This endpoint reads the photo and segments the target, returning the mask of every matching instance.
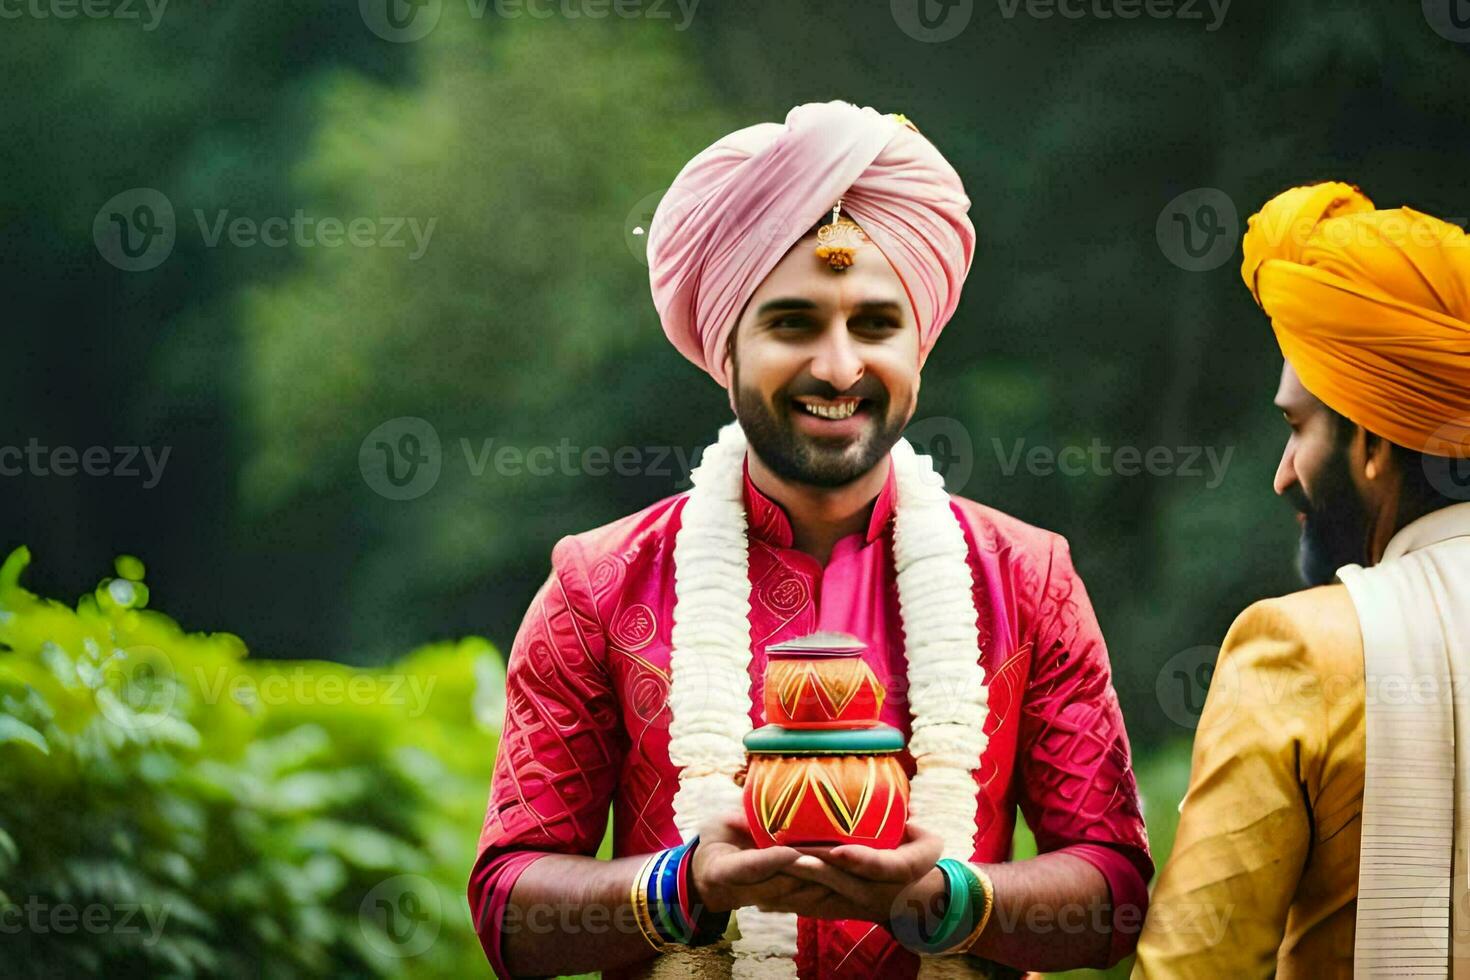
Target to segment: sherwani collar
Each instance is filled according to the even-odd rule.
[[[1400,529],[1390,540],[1386,547],[1382,560],[1386,561],[1399,558],[1406,554],[1451,538],[1470,536],[1470,502],[1463,502],[1441,508],[1419,518]]]
[[[782,506],[760,490],[750,477],[748,454],[744,462],[744,498],[750,534],[774,546],[788,548],[793,546],[794,536],[789,517]],[[866,542],[871,544],[881,537],[894,514],[896,499],[896,481],[891,460],[885,460],[888,470],[886,481],[873,502],[871,514],[866,533]]]

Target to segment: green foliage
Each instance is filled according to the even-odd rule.
[[[169,618],[148,609],[141,562],[118,559],[119,577],[105,580],[73,608],[29,594],[18,582],[30,554],[21,547],[0,568],[0,923],[7,972],[37,975],[192,976],[463,975],[483,970],[483,957],[469,921],[464,892],[504,705],[500,658],[487,642],[474,638],[422,647],[386,669],[360,670],[322,661],[249,661],[244,644],[232,634],[186,634]]]

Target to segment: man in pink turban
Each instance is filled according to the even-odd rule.
[[[1113,964],[1133,949],[1153,871],[1106,647],[1063,538],[946,491],[929,461],[900,436],[916,409],[920,369],[955,307],[975,249],[968,200],[956,172],[908,120],[840,102],[796,106],[783,123],[752,126],[721,139],[684,166],[655,214],[648,241],[652,293],[666,332],[680,352],[727,388],[735,418],[704,453],[690,489],[609,525],[561,539],[509,656],[506,719],[468,898],[487,957],[502,977],[602,971],[605,976],[844,978],[990,976]],[[790,808],[758,809],[761,833],[780,831],[809,794],[833,822],[833,847],[758,846],[742,807],[746,736],[761,724],[768,648],[797,639],[855,649],[883,687],[879,736],[898,739],[910,820],[897,847],[879,848],[857,831],[891,793],[873,782],[793,784]],[[1038,857],[1010,861],[1018,808],[1037,839]],[[611,860],[595,860],[612,808]]]
[[[805,104],[790,111],[785,124],[761,123],[729,134],[692,159],[676,178],[652,220],[648,248],[652,292],[665,332],[679,351],[723,386],[728,384],[726,343],[747,300],[787,252],[841,197],[843,210],[882,253],[901,282],[918,329],[920,367],[954,311],[973,256],[976,235],[967,214],[969,202],[957,174],[930,141],[903,118],[834,102]]]

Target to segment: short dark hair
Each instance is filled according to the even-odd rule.
[[[1431,473],[1445,471],[1457,461],[1405,447],[1374,433],[1324,404],[1335,426],[1335,441],[1338,448],[1345,450],[1361,427],[1368,436],[1389,442],[1394,460],[1402,474],[1400,513],[1419,516],[1462,501],[1441,489],[1431,477]]]

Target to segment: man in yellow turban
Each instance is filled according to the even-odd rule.
[[[1175,846],[1157,884],[1139,949],[1134,978],[1470,977],[1470,826],[1470,710],[1464,707],[1470,684],[1470,240],[1459,228],[1411,209],[1379,210],[1354,186],[1331,182],[1292,189],[1274,198],[1251,220],[1243,245],[1245,282],[1271,322],[1285,359],[1276,402],[1291,428],[1274,489],[1296,506],[1302,526],[1300,566],[1309,590],[1254,604],[1239,617],[1225,639],[1200,721]]]

